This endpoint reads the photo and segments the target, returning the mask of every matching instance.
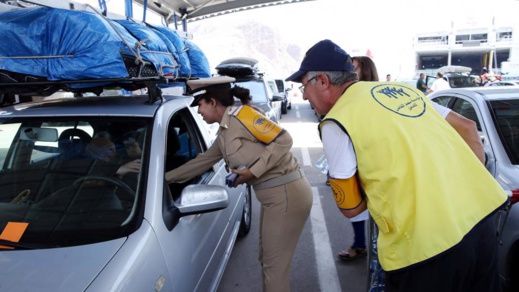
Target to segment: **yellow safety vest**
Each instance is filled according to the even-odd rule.
[[[378,247],[380,262],[384,270],[391,271],[411,266],[433,257],[456,245],[478,223],[506,202],[507,196],[505,192],[485,168],[460,136],[434,109],[430,101],[415,88],[400,83],[358,82],[348,88],[322,121],[335,121],[351,138],[357,158],[359,179],[367,195],[369,212],[379,227]]]

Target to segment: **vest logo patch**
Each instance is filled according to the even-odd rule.
[[[426,111],[426,104],[424,100],[424,95],[410,87],[408,87],[402,84],[384,84],[373,87],[371,91],[372,97],[381,105],[385,108],[397,114],[407,117],[419,117]]]
[[[268,133],[273,130],[276,126],[275,124],[268,119],[261,115],[258,115],[254,117],[253,126],[256,131],[261,134],[264,134]]]

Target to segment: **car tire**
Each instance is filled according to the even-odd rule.
[[[245,199],[240,226],[238,234],[239,237],[243,237],[247,235],[249,233],[251,226],[252,208],[251,199],[252,187],[248,184],[246,190]]]
[[[287,104],[285,103],[283,103],[281,107],[281,113],[283,114],[287,114],[288,110],[287,108]]]

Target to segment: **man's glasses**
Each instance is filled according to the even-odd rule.
[[[307,80],[304,84],[299,87],[300,92],[303,94],[304,94],[306,84],[317,77],[318,76],[315,76]]]

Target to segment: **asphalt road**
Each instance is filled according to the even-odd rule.
[[[322,157],[323,152],[317,129],[318,121],[309,103],[299,98],[292,101],[292,108],[287,114],[282,116],[281,125],[292,134],[294,145],[292,151],[300,163],[312,187],[314,195],[313,207],[298,244],[292,264],[291,283],[291,291],[321,291],[325,292],[344,291],[366,291],[367,277],[368,273],[366,257],[350,262],[344,262],[337,257],[337,253],[350,245],[353,240],[353,230],[348,218],[344,217],[337,208],[330,188],[325,185],[326,176],[319,171],[315,165],[318,159]],[[258,259],[259,208],[260,204],[254,196],[252,203],[252,225],[250,233],[246,237],[237,239],[225,272],[219,286],[218,292],[253,291],[262,291],[261,274],[261,268]]]

